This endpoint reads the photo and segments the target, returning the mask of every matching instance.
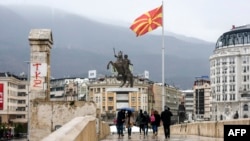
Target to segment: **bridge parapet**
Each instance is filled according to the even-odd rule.
[[[224,134],[224,125],[250,125],[250,118],[246,118],[247,119],[224,120],[226,121],[205,121],[201,122],[187,123],[175,125],[173,125],[169,128],[171,128],[171,134],[188,135],[194,135],[210,137],[223,138]]]
[[[64,125],[60,128],[41,140],[42,141],[59,141],[57,140],[64,141],[97,141],[104,138],[111,133],[110,132],[109,125],[104,122],[100,122],[99,128],[97,122],[99,120],[92,116],[87,116],[83,117],[77,117],[73,119],[69,122]],[[100,131],[99,133],[96,131]],[[99,130],[96,129],[98,128]]]

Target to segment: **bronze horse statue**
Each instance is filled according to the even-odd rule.
[[[118,56],[115,55],[116,58],[117,56],[117,58],[116,62],[109,61],[109,63],[107,65],[107,69],[109,69],[110,65],[111,64],[115,73],[116,71],[117,73],[116,79],[120,81],[123,81],[121,85],[119,86],[122,87],[126,84],[127,80],[128,81],[128,85],[126,86],[130,85],[130,87],[133,87],[133,75],[130,70],[126,70],[125,66],[124,62],[125,63],[124,59],[123,58],[121,50],[118,54]]]

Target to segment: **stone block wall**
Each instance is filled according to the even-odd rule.
[[[29,137],[30,141],[38,141],[52,133],[55,129],[56,124],[57,125],[61,125],[61,126],[67,123],[73,119],[77,117],[92,116],[96,119],[96,107],[95,103],[91,102],[77,101],[60,101],[56,102],[54,101],[32,100],[30,104],[31,110],[30,109],[31,114],[30,121],[30,135]]]

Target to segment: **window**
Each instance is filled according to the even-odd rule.
[[[25,89],[27,87],[24,85],[18,85],[18,89]]]
[[[232,65],[229,69],[229,73],[235,73],[235,67],[233,66]]]
[[[249,63],[249,57],[247,56],[243,56],[242,59],[242,63],[245,64]]]
[[[229,76],[230,81],[229,79],[230,82],[235,82],[235,76]]]
[[[131,101],[134,102],[136,102],[136,97],[131,97]]]
[[[245,114],[243,117],[244,118],[248,118],[248,115]]]
[[[243,111],[248,111],[248,106],[249,105],[245,104],[243,106]]]
[[[227,82],[227,76],[223,76],[222,79],[223,84],[224,83]]]
[[[215,82],[220,83],[220,77],[215,78],[218,80]]]
[[[217,101],[220,101],[220,95],[217,95]]]
[[[96,97],[96,103],[100,102],[99,101],[99,97]]]
[[[113,101],[113,97],[108,97],[108,101]]]
[[[220,60],[218,60],[220,59],[216,60],[216,66],[219,66],[220,64]]]
[[[217,90],[215,91],[220,92],[220,86],[217,86]]]
[[[216,70],[216,74],[220,74],[220,69],[218,67]]]
[[[229,64],[235,64],[235,58],[234,57],[230,57],[229,60]]]
[[[223,58],[222,61],[222,65],[226,65],[227,63],[227,62],[226,58]]]
[[[230,85],[230,91],[235,91],[235,85]]]
[[[227,85],[223,85],[222,87],[222,91],[223,93],[227,91]]]
[[[113,110],[113,106],[108,106],[108,110],[111,111]]]

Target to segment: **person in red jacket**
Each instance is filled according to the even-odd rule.
[[[150,116],[151,122],[151,124],[153,132],[153,133],[156,137],[158,133],[158,128],[160,125],[161,118],[157,110],[156,110],[150,115],[155,117],[154,118],[154,121],[153,119],[152,121],[153,118],[151,117]]]

